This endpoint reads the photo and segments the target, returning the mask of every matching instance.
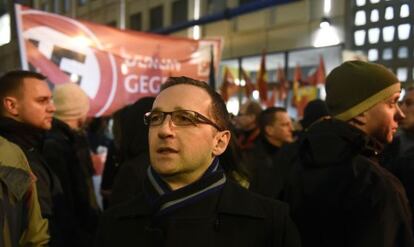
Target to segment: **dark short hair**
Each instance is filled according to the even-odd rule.
[[[6,73],[0,77],[0,102],[3,102],[4,98],[8,96],[14,95],[14,96],[18,95],[23,86],[23,82],[25,78],[33,78],[41,80],[45,80],[46,78],[45,76],[39,73],[30,71],[20,70],[15,70]],[[0,111],[2,114],[3,110],[3,104],[0,104]]]
[[[169,77],[165,83],[161,87],[161,92],[166,89],[173,86],[178,85],[192,85],[199,88],[203,89],[211,97],[212,103],[210,108],[210,112],[216,124],[223,130],[229,130],[231,125],[230,122],[230,117],[227,110],[225,103],[220,95],[205,82],[193,79],[185,76],[179,77]]]
[[[262,107],[259,102],[255,101],[250,101],[245,102],[242,107],[245,107],[246,110],[244,114],[250,115],[254,115],[256,118],[257,119],[262,111],[263,111]]]
[[[274,113],[281,112],[287,112],[285,108],[281,107],[270,107],[262,111],[257,120],[258,125],[262,134],[265,134],[265,127],[272,124],[276,121],[276,114]]]

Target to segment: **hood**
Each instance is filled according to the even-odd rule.
[[[324,167],[342,163],[358,154],[361,154],[368,157],[376,156],[382,150],[382,145],[373,139],[368,137],[364,132],[343,121],[332,119],[328,119],[316,124],[309,129],[304,135],[300,142],[299,155],[300,159],[305,167]]]

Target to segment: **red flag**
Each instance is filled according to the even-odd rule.
[[[265,59],[266,55],[265,51],[263,51],[261,61],[260,67],[257,78],[257,86],[259,93],[259,97],[262,102],[266,103],[267,101],[267,91],[266,70],[266,61]]]
[[[325,84],[325,81],[326,75],[324,61],[322,56],[320,56],[320,59],[319,64],[316,70],[308,79],[308,81],[310,84],[315,86],[319,84]]]
[[[295,68],[294,74],[293,77],[293,91],[292,104],[293,106],[297,106],[299,104],[300,100],[299,90],[301,82],[302,74],[299,64],[297,64]]]
[[[251,98],[250,97],[255,89],[255,85],[252,82],[250,78],[244,70],[242,67],[241,71],[242,75],[242,78],[245,82],[245,94],[247,98]]]
[[[279,99],[283,101],[287,98],[287,89],[288,91],[287,81],[285,76],[284,69],[280,67],[279,67],[277,71],[277,80],[279,84],[278,85]]]
[[[278,89],[275,86],[272,90],[272,92],[270,98],[267,102],[267,107],[270,107],[275,106],[276,103],[278,99],[279,95]]]
[[[238,90],[238,86],[235,84],[233,76],[228,68],[229,67],[225,67],[225,70],[222,82],[221,89],[221,95],[224,101],[227,102],[229,98],[235,94]]]

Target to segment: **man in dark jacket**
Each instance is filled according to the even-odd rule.
[[[93,244],[94,236],[98,221],[99,210],[93,187],[92,178],[92,162],[86,136],[82,130],[86,119],[89,108],[89,99],[85,92],[76,84],[72,83],[67,83],[56,86],[53,92],[53,99],[56,107],[55,118],[52,123],[52,129],[47,133],[43,149],[43,155],[51,168],[60,180],[64,194],[66,205],[66,209],[63,216],[65,219],[65,224],[60,226],[63,234],[64,242],[64,246],[90,246]]]
[[[143,192],[133,200],[113,208],[104,215],[98,231],[97,246],[226,246],[299,246],[300,242],[296,231],[288,215],[288,209],[285,204],[258,196],[252,194],[229,180],[224,171],[225,164],[220,164],[218,157],[225,151],[231,137],[229,129],[229,117],[224,103],[219,95],[205,83],[184,77],[171,77],[163,86],[153,105],[152,111],[146,114],[145,120],[149,127],[149,149],[151,164],[147,171],[143,186]]]
[[[50,246],[54,246],[59,239],[58,212],[64,205],[62,198],[62,191],[60,183],[53,171],[48,166],[41,154],[44,132],[51,128],[52,116],[55,110],[55,107],[52,100],[52,95],[43,75],[34,72],[26,71],[12,71],[0,77],[0,98],[1,102],[0,135],[19,146],[27,157],[29,165],[36,177],[36,183],[41,211],[43,217],[49,219],[49,227],[51,238]]]
[[[293,141],[293,128],[291,120],[285,108],[277,107],[270,107],[263,111],[262,111],[258,118],[258,125],[260,129],[260,136],[255,142],[254,147],[246,152],[245,161],[249,171],[250,179],[250,183],[249,190],[262,195],[274,198],[278,198],[283,186],[288,167],[279,166],[276,160],[278,152],[282,146]]]
[[[379,165],[376,160],[383,144],[391,142],[398,125],[397,121],[404,117],[397,103],[400,93],[400,83],[393,73],[381,65],[358,61],[346,62],[333,70],[327,77],[326,89],[327,93],[326,103],[333,117],[315,124],[308,129],[300,143],[298,162],[286,192],[286,199],[292,208],[292,216],[299,229],[304,246],[374,246],[393,247],[414,246],[410,213],[406,196],[399,180]]]

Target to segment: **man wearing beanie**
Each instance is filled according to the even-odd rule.
[[[53,98],[56,109],[52,125],[52,129],[47,135],[43,149],[43,153],[51,168],[57,175],[61,182],[64,193],[64,200],[67,208],[63,216],[66,222],[60,226],[63,236],[63,246],[91,246],[93,242],[99,211],[94,193],[92,180],[93,172],[93,167],[89,151],[89,147],[82,129],[85,123],[89,107],[89,99],[85,92],[76,84],[72,83],[66,83],[61,85],[56,86],[53,92]]]
[[[358,61],[352,61],[344,63],[333,70],[327,77],[326,88],[327,95],[326,102],[332,117],[313,124],[304,135],[300,143],[299,157],[285,192],[285,199],[291,205],[292,217],[300,230],[303,246],[367,246],[398,247],[414,246],[411,224],[411,215],[404,189],[399,181],[377,163],[377,156],[382,150],[383,144],[391,142],[398,125],[397,121],[404,117],[397,103],[400,93],[400,83],[393,73],[381,65]]]

